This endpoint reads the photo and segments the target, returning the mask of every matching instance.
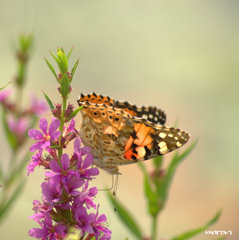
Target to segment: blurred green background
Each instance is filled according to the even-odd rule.
[[[78,94],[95,92],[110,96],[116,99],[127,100],[138,105],[154,105],[163,109],[167,115],[167,125],[172,125],[178,120],[178,127],[191,134],[191,141],[198,138],[198,144],[193,152],[180,167],[174,179],[167,206],[160,217],[159,235],[166,239],[191,228],[202,225],[214,215],[219,208],[223,210],[221,218],[211,230],[231,230],[234,234],[227,239],[239,239],[238,221],[239,207],[238,171],[239,95],[239,30],[239,2],[231,0],[215,0],[210,1],[202,0],[163,1],[155,0],[146,1],[124,0],[119,1],[101,0],[71,0],[67,1],[53,0],[44,1],[20,0],[7,1],[0,0],[0,81],[2,85],[12,79],[16,69],[16,63],[10,48],[11,41],[20,33],[33,33],[36,39],[34,55],[29,67],[27,88],[25,92],[25,101],[28,101],[29,92],[34,92],[41,97],[43,89],[55,102],[59,101],[56,91],[57,84],[45,63],[43,57],[50,57],[48,50],[55,51],[57,46],[63,47],[67,50],[74,46],[72,61],[80,55],[80,64],[74,79],[71,100],[75,105]],[[34,174],[30,175],[25,191],[0,229],[1,239],[5,240],[20,239],[29,239],[26,232],[35,225],[28,217],[32,215],[32,201],[40,198],[40,185],[43,178],[43,171],[37,168]],[[117,196],[135,215],[145,232],[150,233],[150,222],[147,214],[142,187],[142,176],[137,165],[122,166]],[[113,233],[112,239],[133,238],[119,222],[115,213],[106,198],[104,192],[100,192],[98,197],[101,207],[101,211],[106,213],[109,226]],[[102,172],[98,179],[95,184],[100,188],[111,185],[111,176]],[[1,162],[8,160],[7,146],[1,128]],[[197,239],[214,239],[202,233]],[[151,162],[144,163],[150,168]],[[170,153],[166,160],[170,158]]]

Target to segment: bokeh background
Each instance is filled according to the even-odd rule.
[[[74,46],[73,60],[80,56],[80,64],[73,84],[73,91],[70,101],[75,104],[78,94],[95,92],[110,96],[116,99],[127,100],[138,105],[153,105],[164,109],[167,114],[167,125],[172,125],[177,121],[179,127],[191,134],[191,142],[198,138],[198,143],[195,149],[179,168],[173,182],[168,202],[160,218],[158,227],[160,237],[166,239],[192,228],[202,225],[212,217],[219,208],[223,211],[221,218],[211,230],[231,230],[233,235],[227,239],[239,239],[239,220],[238,155],[239,79],[239,2],[231,0],[197,0],[165,1],[153,0],[147,1],[123,0],[119,1],[101,0],[70,0],[66,1],[56,0],[40,1],[24,0],[0,1],[0,85],[11,80],[16,70],[16,63],[11,51],[10,42],[20,33],[33,33],[36,41],[33,58],[29,66],[28,83],[25,93],[26,103],[30,91],[41,97],[43,89],[55,102],[59,101],[56,89],[57,84],[45,63],[43,57],[51,58],[47,50],[55,50],[57,46],[63,47],[67,50]],[[27,187],[11,213],[0,227],[1,240],[28,239],[27,230],[36,225],[27,217],[32,215],[32,200],[40,198],[40,185],[43,178],[43,171],[38,169],[29,177]],[[146,233],[150,234],[150,220],[147,213],[142,187],[142,175],[137,165],[122,166],[117,196],[132,212]],[[100,191],[98,199],[101,205],[101,211],[107,214],[109,227],[113,232],[113,239],[134,239],[118,220],[117,215],[105,197],[105,193]],[[101,171],[101,176],[97,178],[96,185],[101,188],[111,185],[111,177]],[[1,161],[7,161],[8,153],[2,129],[1,130]],[[203,234],[194,239],[214,239]],[[150,168],[151,162],[144,163]],[[165,163],[172,155],[168,154]]]

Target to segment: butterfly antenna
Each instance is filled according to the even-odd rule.
[[[119,174],[118,176],[117,174],[116,179],[113,192],[114,202],[114,212],[118,211],[117,210],[116,205],[116,197],[118,186],[118,178]]]

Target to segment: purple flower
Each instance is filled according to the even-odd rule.
[[[88,209],[93,208],[95,209],[96,208],[96,204],[94,203],[93,198],[98,192],[97,188],[95,187],[91,187],[93,188],[88,189],[88,182],[90,181],[86,181],[85,185],[83,186],[81,191],[75,199],[74,198],[73,208],[77,208],[82,205],[85,204]]]
[[[49,166],[52,171],[56,173],[55,176],[59,176],[61,180],[62,177],[63,178],[71,173],[72,172],[68,171],[70,164],[70,160],[67,154],[63,154],[61,157],[61,168],[59,165],[57,161],[55,160],[51,160]]]
[[[65,191],[70,195],[74,197],[79,195],[80,193],[81,192],[76,189],[80,188],[84,183],[84,180],[80,177],[76,175],[70,175],[68,176],[62,180],[63,186]]]
[[[52,205],[57,204],[59,204],[61,199],[62,191],[63,190],[61,186],[60,182],[58,182],[56,178],[52,177],[48,182],[44,182],[41,184],[43,197],[42,197],[44,202],[47,202]]]
[[[85,179],[92,179],[92,176],[95,176],[99,174],[99,172],[98,168],[93,168],[87,169],[92,165],[93,161],[93,158],[91,154],[90,153],[86,155],[86,156],[83,161],[83,159],[82,156],[86,154],[84,153],[80,147],[80,140],[81,139],[77,138],[76,139],[74,142],[74,156],[72,157],[76,158],[77,162],[76,163],[76,168],[79,172],[81,177]]]
[[[32,160],[31,161],[27,167],[27,171],[28,171],[27,175],[28,175],[32,172],[33,172],[36,166],[40,166],[41,164],[41,160],[42,152],[40,149],[40,151],[36,153],[36,154],[32,156]]]
[[[107,228],[102,225],[107,221],[105,220],[107,220],[105,215],[103,214],[102,213],[99,217],[98,214],[98,210],[99,206],[98,204],[97,211],[97,212],[95,216],[94,217],[94,221],[92,225],[95,234],[96,240],[102,235],[102,237],[100,239],[104,240],[111,239],[111,234],[112,232]],[[103,232],[103,236],[102,234]]]
[[[51,217],[49,213],[47,212],[45,213],[44,214],[43,219],[40,224],[39,222],[39,219],[36,219],[36,215],[35,217],[34,214],[32,218],[39,223],[41,227],[42,228],[33,228],[29,230],[28,234],[32,237],[44,240],[55,240],[60,239],[61,236],[62,238],[67,235],[65,234],[66,226],[61,224],[57,224],[53,226]]]
[[[43,114],[48,110],[48,106],[46,105],[45,101],[41,100],[38,100],[35,95],[32,95],[31,97],[31,101],[30,112],[31,112],[40,117]]]
[[[7,89],[9,90],[4,90],[0,91],[0,103],[6,102],[5,101],[11,94],[11,90]]]
[[[45,118],[41,118],[39,122],[39,126],[41,130],[41,131],[34,129],[30,129],[28,132],[29,137],[37,141],[37,142],[30,147],[30,151],[33,152],[37,150],[44,149],[48,150],[51,145],[52,142],[57,140],[61,134],[61,132],[56,130],[59,128],[60,124],[60,120],[56,119],[53,119],[48,130],[48,123],[46,119]]]
[[[77,154],[78,158],[79,157],[89,154],[91,151],[90,147],[87,146],[81,147],[81,140],[79,137],[75,139],[74,144],[74,154]]]
[[[43,204],[38,200],[34,200],[33,203],[33,211],[43,213],[48,212],[53,209],[52,208],[49,204]]]
[[[92,226],[94,219],[94,214],[92,213],[88,214],[85,208],[83,207],[79,207],[75,212],[75,218],[78,224],[78,225],[83,232],[84,234],[85,232],[88,233],[93,234],[94,232]]]
[[[8,119],[8,123],[10,130],[14,133],[19,136],[22,136],[26,131],[29,125],[28,121],[26,119],[22,118],[16,119],[11,116],[9,116]]]

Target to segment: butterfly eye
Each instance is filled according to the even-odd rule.
[[[117,117],[113,120],[118,121],[119,121],[119,118]]]

